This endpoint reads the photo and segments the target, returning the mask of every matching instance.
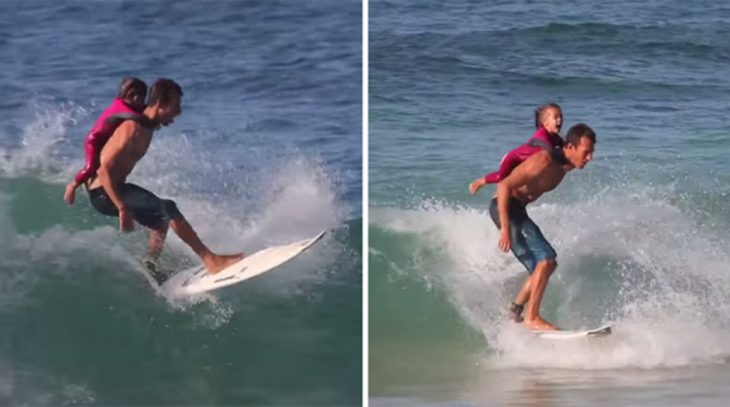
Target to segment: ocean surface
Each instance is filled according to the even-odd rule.
[[[353,1],[280,2],[276,1],[0,1],[0,342],[0,405],[361,405],[362,172],[361,167],[361,2]],[[245,283],[187,301],[174,301],[160,295],[145,277],[141,263],[148,234],[139,226],[132,234],[120,235],[116,219],[95,213],[82,189],[73,207],[62,202],[64,186],[83,164],[83,139],[96,118],[112,100],[123,76],[136,75],[151,84],[158,77],[172,78],[183,86],[182,115],[155,135],[147,155],[128,179],[175,201],[205,242],[216,252],[251,251],[304,238],[327,228],[328,236],[309,251],[275,271]],[[178,270],[198,264],[195,255],[171,231],[162,261],[163,267]]]
[[[373,1],[369,3],[370,130],[369,371],[371,405],[482,406],[528,405],[533,406],[722,406],[730,404],[730,252],[730,163],[726,157],[730,151],[730,74],[730,7],[721,2],[661,0],[648,2],[550,1]],[[495,186],[487,186],[475,196],[468,195],[467,183],[496,169],[503,154],[526,141],[534,131],[533,109],[549,101],[561,104],[564,116],[563,136],[574,123],[586,122],[598,136],[594,160],[583,170],[572,171],[558,188],[527,208],[558,253],[558,269],[549,282],[542,309],[545,318],[569,330],[613,324],[614,334],[606,339],[555,343],[537,339],[520,326],[504,320],[506,308],[527,274],[517,260],[497,249],[498,232],[486,211]]]

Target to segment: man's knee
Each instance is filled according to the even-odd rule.
[[[168,220],[175,220],[182,219],[183,217],[177,206],[175,202],[171,200],[163,200],[162,203],[163,209],[165,216]]]
[[[150,227],[153,232],[158,234],[159,235],[165,235],[169,227],[169,220],[165,219],[161,219],[160,221],[155,223],[154,225]]]
[[[556,270],[558,264],[556,259],[554,258],[552,259],[548,259],[546,260],[548,269],[550,273],[551,273]]]
[[[548,259],[542,260],[538,262],[538,268],[544,268],[547,273],[550,274],[557,268],[557,260],[553,258],[552,259]]]

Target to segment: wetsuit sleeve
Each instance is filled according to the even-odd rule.
[[[523,160],[520,156],[513,151],[511,151],[504,156],[500,164],[498,171],[493,172],[485,175],[484,180],[487,184],[493,183],[497,183],[506,178]]]
[[[92,130],[87,136],[84,145],[84,149],[85,163],[83,168],[75,175],[74,179],[77,184],[82,184],[96,173],[100,165],[100,155],[103,144],[99,142],[103,136],[99,130]]]

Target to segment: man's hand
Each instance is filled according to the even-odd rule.
[[[119,216],[120,232],[131,232],[134,228],[134,221],[130,213],[125,209],[123,208],[119,210]]]
[[[481,187],[482,187],[486,184],[484,178],[481,178],[481,177],[469,184],[469,191],[472,195],[473,194],[477,193]]]
[[[510,250],[511,244],[509,230],[505,228],[504,227],[501,231],[501,236],[499,242],[499,247],[502,251],[506,252]]]

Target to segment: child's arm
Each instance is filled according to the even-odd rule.
[[[514,150],[504,156],[497,171],[488,174],[483,177],[476,180],[469,184],[469,190],[472,195],[479,191],[484,185],[489,184],[498,183],[509,175],[523,160]]]
[[[74,178],[67,186],[64,195],[64,200],[70,205],[74,203],[76,189],[95,174],[99,167],[99,162],[100,148],[96,148],[99,143],[96,142],[102,135],[98,130],[93,130],[88,136],[84,145],[85,161],[84,167],[78,171]]]
[[[67,185],[64,194],[64,200],[67,204],[71,205],[74,203],[75,199],[75,191],[78,187],[79,185],[76,181],[75,179],[68,184]]]
[[[468,188],[470,193],[473,194],[477,193],[485,184],[486,186],[485,177],[480,177],[469,184]]]

